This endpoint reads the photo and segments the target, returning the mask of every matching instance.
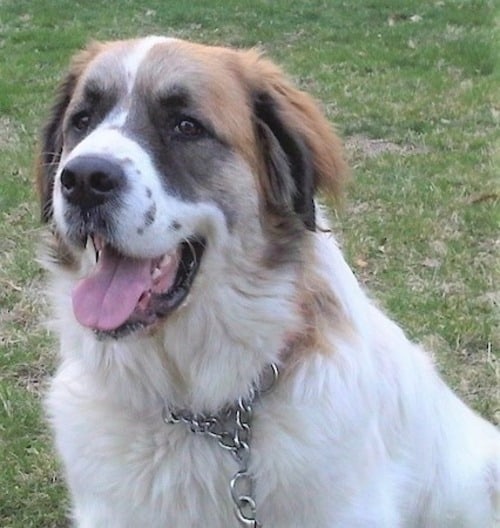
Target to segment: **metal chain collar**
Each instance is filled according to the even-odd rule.
[[[251,424],[253,413],[253,404],[256,398],[265,394],[272,390],[278,380],[279,372],[277,365],[272,362],[266,369],[261,376],[259,384],[254,383],[247,398],[240,398],[234,406],[226,408],[220,414],[213,416],[198,414],[194,415],[184,410],[175,412],[164,409],[163,414],[163,420],[168,424],[185,423],[193,433],[205,435],[215,439],[221,447],[231,453],[239,465],[238,471],[234,474],[229,483],[230,494],[234,504],[236,516],[241,526],[252,528],[263,528],[257,519],[256,510],[254,478],[249,469],[251,433]]]

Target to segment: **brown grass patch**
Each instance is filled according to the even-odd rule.
[[[399,154],[406,155],[427,153],[429,151],[425,147],[412,144],[399,144],[383,139],[375,139],[362,135],[355,135],[345,139],[345,147],[348,153],[352,156],[360,156],[367,158],[373,158],[387,153],[392,154]]]

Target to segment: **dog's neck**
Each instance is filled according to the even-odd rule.
[[[116,340],[99,341],[90,331],[81,332],[79,340],[79,350],[65,344],[65,333],[62,334],[61,351],[68,360],[86,363],[85,372],[89,373],[89,383],[100,393],[118,406],[134,408],[141,414],[155,412],[166,404],[170,409],[185,409],[194,414],[216,414],[228,405],[248,397],[266,366],[272,363],[282,366],[290,352],[290,325],[280,324],[276,321],[271,325],[268,319],[259,332],[253,329],[253,338],[250,333],[244,334],[246,320],[241,320],[241,329],[233,327],[236,337],[232,337],[216,319],[211,321],[209,336],[198,327],[197,332],[189,331],[190,322],[181,318],[161,335],[133,337]],[[284,312],[283,321],[295,323],[295,316],[290,310],[291,316]],[[74,336],[68,336],[68,340],[75,342]]]

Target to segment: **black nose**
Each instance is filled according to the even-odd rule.
[[[61,187],[64,198],[69,202],[82,208],[87,209],[101,205],[116,197],[119,191],[125,186],[126,180],[124,171],[118,162],[101,156],[85,156],[81,155],[74,158],[67,163],[61,174]]]

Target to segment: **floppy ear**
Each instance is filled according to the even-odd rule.
[[[69,71],[59,85],[49,118],[42,130],[37,154],[35,171],[36,183],[41,209],[41,220],[48,223],[52,217],[52,195],[54,178],[63,148],[63,133],[62,126],[65,113],[74,92],[78,80],[86,66],[101,48],[101,44],[94,42],[74,57]]]
[[[272,212],[286,215],[295,214],[300,218],[307,229],[315,230],[314,196],[317,190],[321,190],[335,200],[340,199],[342,184],[348,173],[347,165],[343,157],[341,142],[313,99],[308,95],[294,87],[279,68],[253,51],[249,51],[248,58],[252,65],[254,92],[254,109],[258,138],[261,144],[265,167],[264,180],[262,184],[268,205]]]
[[[263,184],[268,206],[276,213],[288,214],[295,213],[309,230],[315,230],[314,181],[314,170],[312,157],[302,138],[294,131],[288,128],[281,118],[276,104],[267,93],[262,93],[257,96],[255,103],[255,114],[257,118],[257,130],[263,152],[266,172],[266,177]]]
[[[74,76],[70,72],[60,85],[56,98],[52,108],[50,117],[42,131],[38,154],[36,162],[36,183],[41,209],[41,218],[43,222],[48,222],[52,216],[52,193],[55,174],[62,150],[62,123],[65,112],[71,98],[76,81]]]

